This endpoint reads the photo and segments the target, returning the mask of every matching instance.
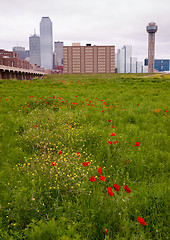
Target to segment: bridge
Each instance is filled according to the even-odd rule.
[[[34,78],[34,77],[38,77],[40,78],[44,76],[45,74],[44,72],[36,71],[35,71],[31,69],[27,69],[12,67],[7,66],[3,65],[0,65],[0,79],[18,79],[22,80],[24,79],[28,80]]]

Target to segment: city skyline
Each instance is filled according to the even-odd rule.
[[[169,24],[170,26],[169,12],[170,4],[169,0],[148,0],[150,1],[143,0],[140,5],[136,0],[123,0],[118,2],[114,0],[104,0],[106,1],[96,0],[92,1],[86,0],[79,1],[75,0],[71,1],[65,0],[57,2],[53,0],[43,1],[41,5],[37,0],[27,2],[23,4],[21,0],[7,0],[1,3],[0,16],[0,27],[1,31],[0,42],[0,48],[7,50],[12,50],[12,47],[19,45],[29,49],[29,36],[33,34],[35,28],[38,35],[39,33],[39,22],[43,16],[49,16],[53,24],[53,44],[57,41],[63,41],[65,46],[69,46],[73,42],[81,42],[82,45],[88,43],[96,45],[115,45],[116,51],[124,45],[133,45],[133,55],[137,57],[140,60],[146,58],[148,53],[148,45],[146,27],[149,22],[155,22],[160,27],[156,35],[155,48],[155,58],[170,58],[170,35]],[[12,20],[14,24],[11,24],[11,18]]]

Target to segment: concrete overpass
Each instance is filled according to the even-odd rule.
[[[18,79],[22,80],[24,79],[28,80],[31,79],[35,77],[39,77],[39,78],[44,76],[45,74],[44,72],[36,71],[29,69],[25,69],[21,68],[11,67],[3,65],[0,65],[0,79]]]

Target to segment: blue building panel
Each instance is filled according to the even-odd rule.
[[[170,71],[170,60],[168,59],[155,59],[154,64],[154,68],[159,71]],[[148,66],[148,59],[145,59],[144,61],[144,65],[147,66]]]

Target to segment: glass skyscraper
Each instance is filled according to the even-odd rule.
[[[33,64],[37,64],[37,66],[41,66],[40,51],[40,37],[35,34],[29,37],[29,42],[30,58],[30,63]]]
[[[40,24],[40,41],[41,63],[41,67],[43,67],[47,69],[53,69],[53,45],[52,28],[52,23],[49,17],[42,17]]]

